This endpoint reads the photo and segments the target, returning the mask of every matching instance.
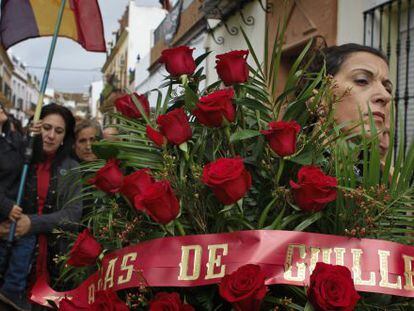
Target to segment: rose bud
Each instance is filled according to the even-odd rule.
[[[216,65],[216,69],[219,77],[224,83],[227,86],[234,84],[244,83],[248,80],[249,74],[249,70],[248,65],[246,60],[249,53],[249,50],[236,50],[223,54],[217,55]]]
[[[174,193],[168,181],[162,180],[153,183],[147,187],[144,191],[134,197],[134,205],[136,209],[142,211],[146,213],[155,221],[161,224],[167,224],[173,220],[178,216],[180,209],[179,202]]]
[[[120,189],[120,193],[121,193],[127,197],[132,204],[136,195],[146,191],[149,186],[155,182],[150,173],[150,169],[141,169],[129,175],[124,177],[123,187]]]
[[[122,114],[127,117],[132,118],[140,118],[142,117],[141,113],[133,101],[132,97],[130,96],[135,96],[139,103],[142,107],[146,114],[149,115],[150,113],[150,105],[147,99],[144,95],[140,95],[136,93],[132,94],[134,95],[129,95],[127,94],[123,96],[116,99],[115,104],[116,109]]]
[[[233,104],[234,90],[232,89],[223,89],[225,90],[220,90],[205,96],[201,97],[196,105],[197,108],[193,111],[194,115],[200,123],[206,126],[211,127],[222,127],[224,119],[230,123],[235,120],[236,112]]]
[[[181,46],[177,47],[163,50],[161,54],[160,62],[165,64],[167,70],[170,75],[174,77],[178,77],[185,74],[188,75],[192,75],[196,69],[196,65],[192,55],[194,48],[190,48],[187,46]]]
[[[360,298],[354,287],[354,283],[348,268],[343,266],[326,264],[322,262],[318,262],[313,272],[310,277],[310,284],[307,292],[309,300],[316,310],[329,311],[327,310],[348,311],[352,311]]]
[[[147,125],[146,128],[146,132],[148,139],[149,139],[158,146],[160,147],[164,146],[167,142],[166,138],[158,131],[152,128],[151,126]]]
[[[227,205],[235,203],[245,195],[251,186],[251,176],[244,166],[243,159],[239,158],[221,158],[204,166],[202,178],[203,183],[210,187],[219,201],[224,204]]]
[[[233,308],[237,311],[256,311],[260,310],[260,305],[267,292],[267,288],[265,285],[265,276],[259,265],[248,264],[241,267],[229,275],[224,276],[219,286],[219,292],[221,297],[232,304]]]
[[[95,299],[94,303],[90,306],[90,311],[128,311],[130,310],[128,306],[121,300],[119,298],[116,293],[109,289],[107,290],[103,291],[97,291],[95,295]]]
[[[120,161],[115,159],[107,160],[107,163],[100,169],[96,173],[95,177],[87,181],[91,184],[94,184],[97,188],[107,193],[112,194],[117,193],[122,186],[123,182],[123,175],[118,166]]]
[[[275,153],[281,157],[289,156],[296,152],[296,146],[297,136],[300,130],[300,125],[295,121],[275,121],[269,123],[269,130],[262,130],[261,133],[264,134],[269,143],[270,147]]]
[[[174,292],[172,293],[161,292],[156,294],[154,298],[149,303],[149,311],[169,311],[167,310],[176,311],[194,311],[194,309],[191,305],[183,303],[180,298],[179,294]]]
[[[89,229],[85,229],[82,233],[79,234],[69,254],[69,258],[67,262],[70,265],[76,267],[80,267],[94,265],[98,257],[102,251],[102,247],[89,232]]]
[[[290,181],[290,185],[292,188],[293,195],[296,203],[302,210],[310,212],[311,211],[316,212],[321,210],[330,202],[334,201],[337,196],[337,179],[333,177],[324,174],[319,167],[312,166],[303,166],[298,173],[298,179],[297,183],[291,180]]]
[[[159,126],[160,132],[167,138],[168,142],[175,145],[179,145],[191,139],[192,135],[192,131],[187,116],[182,108],[177,108],[164,115],[160,115],[157,119],[157,123]]]

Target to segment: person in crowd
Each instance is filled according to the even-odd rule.
[[[16,132],[16,130],[19,134],[24,135],[25,131],[23,129],[21,121],[17,119],[11,114],[9,114],[9,118],[11,131]]]
[[[75,156],[79,162],[90,162],[96,160],[97,158],[92,149],[92,144],[96,141],[100,140],[103,136],[102,131],[100,125],[96,121],[88,120],[81,120],[76,124],[75,131],[75,141],[74,148]]]
[[[56,262],[56,257],[65,254],[68,248],[68,243],[62,234],[56,232],[76,232],[82,215],[81,186],[79,176],[72,171],[79,165],[70,155],[74,144],[74,134],[75,120],[69,109],[56,104],[50,104],[43,107],[41,113],[41,134],[35,141],[34,155],[25,187],[25,193],[22,207],[29,212],[22,214],[18,220],[15,235],[17,239],[32,235],[37,235],[39,248],[36,260],[35,277],[50,279],[53,285],[59,277],[59,268]],[[9,232],[10,221],[3,221],[0,225],[0,236],[7,236]],[[57,290],[64,290],[66,284],[57,284]]]
[[[18,221],[22,215],[23,211],[21,207],[16,204],[20,179],[24,162],[23,152],[25,147],[22,132],[13,127],[15,119],[8,115],[4,107],[0,103],[0,212],[0,221],[9,220],[14,221]],[[2,285],[0,289],[0,300],[20,310],[30,310],[30,305],[27,301],[25,292],[27,283],[26,281],[29,271],[34,249],[36,244],[36,236],[31,233],[14,242],[11,249],[7,249],[7,243],[3,238],[0,242],[0,273],[2,277]],[[32,134],[40,134],[40,121],[35,126],[31,126],[30,130]]]
[[[119,132],[117,128],[112,126],[107,126],[109,127],[105,127],[103,131],[103,138],[106,140],[111,141],[115,141],[119,139],[115,136],[119,134]]]
[[[331,75],[335,81],[336,86],[334,90],[336,95],[341,98],[334,108],[334,117],[337,124],[345,124],[344,130],[350,133],[358,134],[362,132],[363,125],[366,133],[370,134],[370,122],[369,111],[371,111],[374,122],[379,134],[380,148],[381,155],[384,156],[388,152],[390,138],[389,134],[390,120],[390,109],[393,86],[389,76],[389,67],[387,58],[382,52],[374,48],[357,44],[352,43],[328,47],[320,50],[309,69],[312,73],[320,71],[325,63],[327,75]],[[362,115],[362,124],[360,124]]]

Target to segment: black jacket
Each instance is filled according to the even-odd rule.
[[[48,247],[48,265],[49,271],[52,281],[59,277],[59,268],[53,260],[56,257],[67,253],[69,244],[65,236],[55,230],[67,232],[77,232],[82,215],[81,182],[79,175],[72,170],[78,167],[78,163],[68,156],[59,163],[53,162],[51,169],[51,177],[48,191],[43,211],[43,215],[37,215],[37,182],[36,169],[35,164],[31,166],[28,177],[23,204],[24,209],[28,212],[31,223],[31,228],[28,234],[38,234],[43,233],[47,235]]]
[[[3,220],[7,218],[12,208],[16,201],[17,197],[20,180],[23,164],[23,139],[18,133],[9,133],[8,135],[0,134],[0,220]]]

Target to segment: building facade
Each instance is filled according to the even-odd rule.
[[[160,21],[165,16],[165,12],[158,7],[146,6],[138,6],[135,1],[130,1],[122,17],[119,22],[120,28],[116,31],[114,43],[110,44],[106,61],[102,69],[104,80],[104,85],[101,97],[100,111],[103,113],[113,111],[116,98],[120,96],[127,88],[133,90],[135,81],[135,70],[137,59],[142,57],[151,45],[151,31]],[[112,123],[108,116],[104,116],[103,124]]]
[[[12,74],[14,70],[14,66],[9,56],[5,50],[0,46],[0,100],[2,104],[9,108],[13,108],[12,97]]]

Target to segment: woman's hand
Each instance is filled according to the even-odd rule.
[[[26,234],[30,231],[31,227],[31,221],[29,217],[27,215],[23,214],[17,222],[16,231],[15,236],[18,237],[24,236]]]
[[[31,136],[41,135],[41,131],[42,121],[40,120],[38,121],[34,123],[30,123],[29,128],[29,132]]]

